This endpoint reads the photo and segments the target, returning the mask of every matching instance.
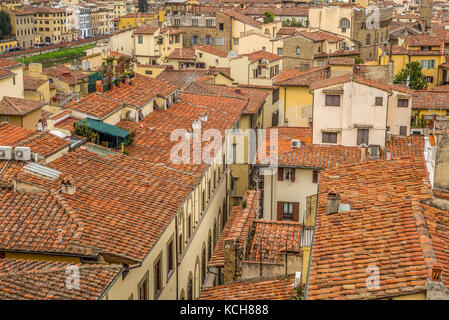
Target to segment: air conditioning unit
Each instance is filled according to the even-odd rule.
[[[135,110],[130,110],[126,112],[126,116],[125,116],[127,120],[129,120],[134,121],[135,119],[135,114],[136,116]]]
[[[291,148],[300,148],[301,146],[301,141],[297,139],[292,139],[291,142]]]
[[[12,147],[10,146],[0,146],[0,160],[11,160],[12,158]]]
[[[16,160],[27,161],[31,160],[31,151],[29,147],[16,147],[14,150],[14,159]]]

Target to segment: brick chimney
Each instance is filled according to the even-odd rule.
[[[102,94],[103,90],[103,85],[101,80],[97,80],[96,83],[96,92],[101,92]]]

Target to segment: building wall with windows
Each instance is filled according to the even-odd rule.
[[[67,41],[67,12],[63,9],[59,9],[43,7],[33,8],[34,14],[34,22],[35,32],[39,34],[40,39],[40,43],[48,43],[55,44],[59,43],[64,40]]]
[[[16,11],[11,14],[11,21],[13,28],[13,33],[15,33],[18,46],[26,49],[34,47],[35,36],[34,31],[34,13],[30,11]]]
[[[349,146],[356,146],[358,142],[358,136],[365,134],[363,130],[368,130],[368,141],[367,145],[380,145],[382,148],[385,144],[387,121],[387,112],[388,92],[372,87],[360,84],[349,80],[348,82],[334,86],[318,89],[313,92],[314,96],[313,113],[313,144],[319,144],[328,143]],[[376,106],[376,97],[381,98],[383,102]],[[339,97],[333,101],[339,100],[339,103],[332,103],[332,97]],[[329,104],[335,104],[330,107]]]

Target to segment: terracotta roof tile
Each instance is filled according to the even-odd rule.
[[[110,115],[114,112],[122,108],[124,104],[123,102],[120,102],[110,98],[106,95],[98,92],[94,92],[81,98],[77,101],[73,101],[66,106],[67,109],[83,113],[89,115],[93,116],[101,120]]]
[[[313,41],[321,41],[336,42],[341,41],[344,39],[340,37],[328,32],[319,30],[321,31],[312,31],[314,32],[307,31],[301,32],[298,34],[304,37]]]
[[[54,78],[69,84],[70,85],[74,85],[81,82],[88,77],[88,75],[82,72],[73,70],[70,68],[60,65],[56,66],[54,66],[49,68],[45,68],[42,72],[49,77]]]
[[[232,209],[227,222],[223,230],[209,263],[210,266],[220,267],[224,267],[224,249],[225,241],[229,239],[234,239],[238,241],[243,245],[248,237],[250,229],[254,221],[258,218],[257,213],[258,204],[260,197],[260,191],[252,190],[248,190],[248,192],[244,197],[247,203],[245,209],[240,205],[236,206]]]
[[[77,265],[59,262],[28,260],[2,259],[0,262],[0,299],[5,300],[90,300],[100,299],[107,289],[122,272],[122,266],[111,264],[89,264]],[[79,268],[80,280],[80,289],[72,289],[66,286],[67,268],[75,266]]]
[[[254,27],[260,29],[263,24],[263,23],[260,22],[256,20],[251,17],[241,13],[233,9],[229,9],[227,10],[223,10],[223,13],[239,21]]]
[[[251,262],[274,263],[280,262],[280,255],[286,251],[299,253],[300,251],[302,224],[297,222],[279,221],[256,220],[254,223],[254,234],[249,245],[250,246],[246,260]]]
[[[0,103],[0,114],[5,115],[19,116],[23,116],[44,106],[45,102],[11,97],[4,96]]]
[[[27,90],[37,90],[41,85],[45,84],[48,80],[44,80],[39,78],[33,78],[23,77],[24,83],[24,89]]]
[[[175,48],[168,56],[167,58],[169,59],[184,60],[195,60],[197,57],[195,53],[195,49],[185,48]]]
[[[356,299],[381,298],[423,292],[428,272],[420,243],[420,236],[418,231],[415,206],[413,202],[430,198],[430,188],[427,177],[427,172],[423,156],[403,159],[372,161],[364,164],[324,170],[320,178],[314,246],[312,253],[308,287],[308,299]],[[327,194],[331,189],[338,194],[339,203],[348,205],[350,211],[326,214]],[[380,286],[371,288],[366,287],[367,269],[370,265],[380,269]]]
[[[248,59],[253,62],[253,61],[257,61],[261,59],[264,59],[270,61],[268,62],[272,62],[281,59],[281,56],[262,50],[260,50],[248,54],[244,54],[241,56],[248,56]]]
[[[227,55],[227,52],[211,46],[209,45],[204,45],[206,44],[198,46],[194,49],[206,52],[220,57],[224,57],[224,59]]]
[[[436,89],[429,91],[425,90],[421,91],[414,91],[414,96],[412,102],[412,109],[449,109],[449,103],[448,105],[449,97],[449,91],[437,91]]]
[[[303,86],[309,86],[313,82],[317,80],[325,79],[329,77],[329,67],[320,67],[318,68],[313,68],[307,71],[302,71],[298,69],[288,69],[281,72],[275,79],[275,85]]]
[[[154,34],[158,29],[159,31],[159,27],[143,26],[141,26],[139,27],[133,31],[133,34]]]
[[[295,292],[292,286],[294,282],[293,276],[286,278],[275,278],[263,280],[249,281],[211,287],[203,289],[200,295],[200,300],[292,300]]]
[[[12,68],[17,68],[15,67],[23,66],[22,64],[13,60],[1,59],[0,60],[0,69],[4,70],[8,70]]]

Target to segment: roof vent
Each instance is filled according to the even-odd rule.
[[[207,122],[208,118],[207,113],[203,114],[205,115],[200,115],[199,117],[200,121]]]
[[[301,146],[301,141],[298,139],[292,139],[291,142],[291,148],[300,148]]]
[[[327,207],[326,211],[328,215],[329,214],[337,213],[339,209],[339,196],[337,192],[333,189],[332,189],[328,192],[327,197]]]

